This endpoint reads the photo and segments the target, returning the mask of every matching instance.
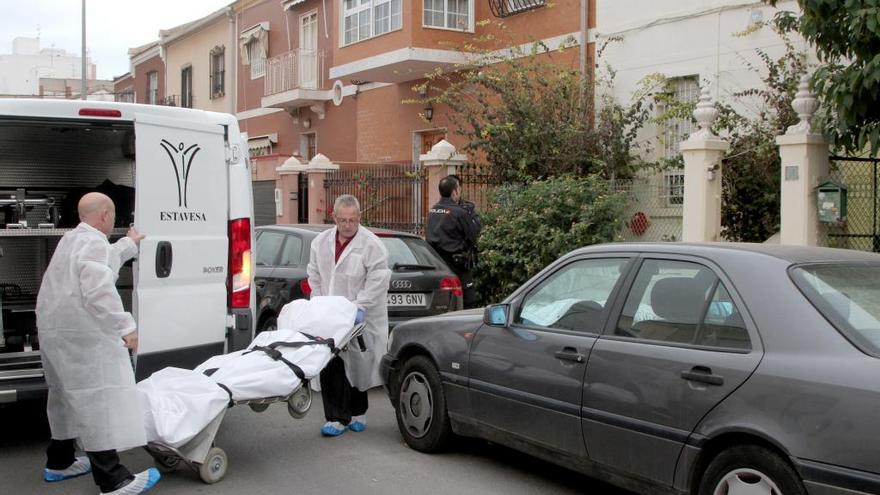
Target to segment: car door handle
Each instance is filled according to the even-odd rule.
[[[580,363],[584,362],[585,356],[572,347],[565,347],[563,350],[555,352],[555,357],[562,360],[574,361],[575,362]]]
[[[713,374],[710,368],[703,366],[696,366],[689,370],[685,370],[680,373],[681,378],[690,381],[705,383],[706,384],[718,386],[723,385],[724,381],[720,375]]]
[[[167,278],[171,272],[173,261],[173,252],[171,243],[167,241],[160,241],[157,246],[155,263],[156,267],[156,274],[157,278]]]

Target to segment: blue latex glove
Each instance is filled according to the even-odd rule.
[[[363,309],[358,309],[356,314],[355,323],[358,324],[364,322],[365,313]]]

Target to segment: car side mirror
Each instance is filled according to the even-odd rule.
[[[510,304],[496,304],[485,307],[484,314],[483,320],[484,324],[494,326],[507,326],[509,320],[510,308]]]

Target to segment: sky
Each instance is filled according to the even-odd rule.
[[[129,71],[128,49],[157,40],[159,29],[167,29],[205,16],[231,3],[231,0],[86,0],[86,45],[91,61],[96,64],[98,79],[112,79]],[[42,48],[58,48],[77,55],[81,53],[81,26],[82,0],[0,0],[0,55],[12,53],[12,40],[17,37],[40,37]]]

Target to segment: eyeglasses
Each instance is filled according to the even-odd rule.
[[[335,220],[336,224],[343,225],[356,225],[360,222],[358,218],[350,219],[339,218],[335,218]]]

